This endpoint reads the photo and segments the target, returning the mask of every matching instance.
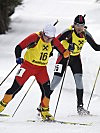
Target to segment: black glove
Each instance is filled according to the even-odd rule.
[[[19,58],[21,57],[17,58],[16,59],[16,63],[18,64],[22,64],[23,62],[23,58]]]
[[[69,44],[69,46],[68,50],[72,52],[74,51],[74,44],[72,43],[73,44]]]

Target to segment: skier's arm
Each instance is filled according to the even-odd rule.
[[[69,50],[66,50],[57,38],[54,38],[52,42],[55,47],[57,50],[58,51],[60,51],[58,52],[64,56],[64,58],[67,58],[69,56],[70,52]]]
[[[18,44],[15,48],[15,54],[16,58],[17,58],[21,57],[22,49]]]
[[[36,42],[37,41],[39,36],[35,33],[34,33],[30,35],[21,42],[18,44],[22,49],[23,49],[27,48],[30,44]]]
[[[90,45],[95,51],[100,51],[100,45],[97,44],[94,40],[92,36],[89,32],[86,31],[86,39],[87,41]]]
[[[37,45],[33,42],[36,42],[38,38],[38,35],[34,33],[35,34],[32,34],[26,38],[15,47],[15,54],[16,58],[22,57],[21,56],[22,50],[26,48],[31,44],[34,43],[34,45]]]
[[[65,40],[65,39],[69,41],[71,38],[72,32],[73,31],[68,29],[58,35],[57,37],[60,41]]]

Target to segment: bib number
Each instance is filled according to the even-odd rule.
[[[41,60],[45,61],[47,58],[48,53],[45,53],[41,52],[40,59]]]
[[[24,68],[20,68],[17,73],[16,76],[22,77],[23,73],[24,75],[25,69]]]
[[[56,64],[55,67],[54,72],[56,72],[61,73],[62,69],[62,64]]]

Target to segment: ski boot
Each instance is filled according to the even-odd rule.
[[[40,112],[41,112],[41,106],[40,104],[37,108],[37,111]]]
[[[80,106],[77,107],[77,113],[82,116],[86,115],[90,115],[90,111],[87,110],[83,108],[84,107],[80,105]]]
[[[41,115],[41,106],[40,104],[37,108],[38,113],[37,114],[37,118],[39,119]]]
[[[4,110],[7,105],[7,104],[2,101],[0,101],[0,112],[2,112]]]
[[[49,112],[49,107],[41,107],[41,113],[40,111],[41,115],[41,116],[43,120],[44,121],[53,121],[54,119],[54,118]]]

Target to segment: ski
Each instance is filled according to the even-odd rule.
[[[68,117],[93,117],[98,116],[100,115],[90,114],[88,115],[68,115]]]
[[[33,120],[27,120],[27,122],[42,122],[46,123],[44,122],[51,123],[55,123],[64,124],[68,125],[66,124],[73,125],[77,125],[90,126],[93,124],[91,123],[85,123],[75,122],[71,122],[67,121],[66,123],[66,121],[54,120],[50,121],[52,120],[43,120],[39,121]]]
[[[0,114],[0,117],[10,117],[10,115],[6,114]]]

